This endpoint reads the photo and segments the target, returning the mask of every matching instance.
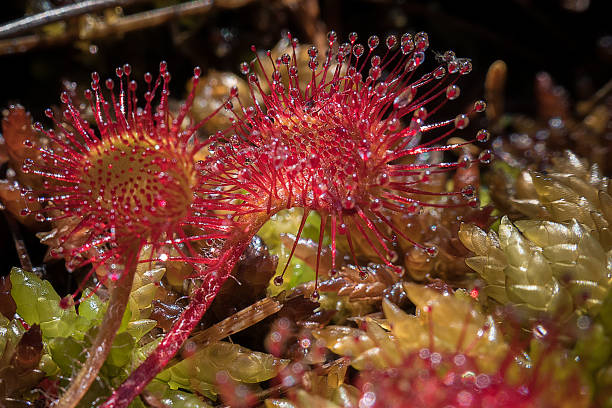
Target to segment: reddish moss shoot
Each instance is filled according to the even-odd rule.
[[[588,401],[588,387],[576,371],[566,368],[568,378],[561,380],[549,372],[554,359],[562,360],[559,355],[549,355],[545,352],[533,366],[528,364],[520,370],[516,360],[526,357],[510,350],[499,369],[491,374],[483,372],[472,358],[462,353],[439,352],[426,349],[422,349],[406,356],[400,365],[384,370],[373,369],[364,371],[359,380],[361,391],[360,406],[376,408],[402,407],[409,408],[442,408],[452,406],[471,408],[520,408],[574,406],[584,406]]]
[[[209,195],[211,206],[227,213],[233,225],[231,235],[224,243],[218,263],[207,268],[202,286],[193,292],[190,305],[156,350],[113,394],[103,407],[125,407],[167,363],[176,353],[203,315],[249,241],[270,216],[283,209],[297,207],[304,208],[304,217],[297,233],[296,243],[310,210],[321,213],[318,259],[321,252],[321,241],[329,221],[333,256],[335,260],[337,235],[345,235],[354,256],[353,234],[361,234],[385,263],[392,265],[393,254],[389,244],[397,235],[435,256],[436,248],[427,248],[412,240],[388,215],[394,213],[414,213],[424,206],[443,207],[478,205],[473,187],[468,186],[459,191],[432,193],[427,190],[428,179],[433,173],[448,172],[458,167],[490,161],[491,153],[484,150],[479,158],[445,163],[428,163],[425,159],[428,153],[458,149],[469,143],[488,140],[488,131],[482,130],[465,144],[441,145],[453,132],[468,127],[470,112],[445,120],[433,121],[433,115],[449,100],[456,99],[460,93],[455,81],[471,71],[471,63],[449,51],[440,58],[435,69],[419,76],[417,68],[424,62],[428,41],[426,33],[386,38],[382,56],[375,53],[381,40],[375,36],[369,37],[367,47],[357,43],[357,34],[350,34],[348,43],[338,45],[336,32],[328,35],[330,51],[319,68],[318,49],[309,48],[309,72],[298,72],[297,39],[289,36],[293,49],[292,55],[285,54],[275,61],[267,54],[274,69],[269,73],[258,56],[251,64],[243,63],[241,69],[248,79],[250,95],[239,96],[237,88],[232,89],[225,108],[234,114],[231,125],[210,139],[209,155],[200,166],[205,182],[201,191]],[[484,112],[485,102],[477,101],[472,109],[476,112]],[[306,86],[301,86],[300,76],[309,78]],[[281,276],[274,283],[282,283]]]
[[[63,120],[56,119],[50,108],[45,114],[54,121],[56,130],[44,130],[40,122],[34,126],[51,140],[51,146],[41,150],[42,164],[30,160],[23,164],[24,171],[45,177],[44,192],[26,192],[26,199],[48,204],[35,215],[39,221],[53,221],[73,217],[79,220],[75,227],[60,238],[61,243],[85,235],[84,243],[66,254],[56,253],[67,258],[69,269],[92,263],[91,274],[98,269],[107,270],[107,274],[100,274],[102,282],[112,288],[111,298],[106,316],[92,347],[89,358],[58,404],[63,407],[74,407],[90,386],[106,357],[125,310],[141,248],[148,243],[153,247],[153,259],[175,260],[204,264],[210,261],[192,251],[189,242],[205,238],[226,237],[224,221],[207,216],[207,202],[197,187],[203,183],[201,174],[196,170],[196,155],[206,145],[195,141],[194,134],[203,122],[183,125],[193,98],[192,93],[175,118],[169,113],[168,102],[170,76],[163,61],[156,81],[148,72],[144,77],[148,87],[144,95],[144,108],[138,108],[137,83],[130,79],[131,68],[127,64],[115,71],[119,81],[119,92],[115,94],[115,82],[109,78],[104,85],[110,93],[110,100],[104,98],[98,73],[93,73],[91,88],[84,93],[93,113],[96,131],[83,117],[66,92],[60,96],[64,105]],[[194,226],[206,232],[199,236],[186,236],[184,226]],[[61,303],[64,308],[72,304],[78,293],[64,298]],[[181,256],[170,259],[165,251],[173,246]],[[193,80],[197,84],[201,69],[195,68]],[[160,94],[158,107],[154,108],[153,101]],[[188,254],[180,246],[186,242]]]

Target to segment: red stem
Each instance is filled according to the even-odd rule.
[[[167,334],[153,353],[138,367],[131,374],[113,393],[109,398],[100,408],[126,408],[130,403],[167,364],[176,354],[202,318],[224,283],[230,275],[235,265],[255,234],[271,214],[257,214],[248,218],[256,218],[240,224],[246,226],[242,228],[236,228],[237,233],[228,239],[224,245],[223,254],[215,265],[210,267],[205,273],[203,284],[192,293],[190,302],[177,322]]]

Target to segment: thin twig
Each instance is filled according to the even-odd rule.
[[[193,347],[202,348],[214,342],[219,341],[233,334],[235,334],[253,325],[278,312],[284,306],[281,302],[273,298],[267,297],[262,299],[208,328],[193,336],[187,341],[188,347]],[[176,357],[167,365],[169,367],[181,361]]]
[[[1,211],[3,212],[9,226],[15,246],[20,263],[23,270],[31,272],[33,269],[31,261],[24,241],[21,235],[20,231],[19,226],[11,214],[7,211]]]
[[[104,9],[117,6],[124,6],[148,0],[86,0],[81,2],[57,8],[44,12],[23,18],[0,26],[0,38],[8,37],[17,34],[48,24],[63,20],[69,18],[98,11]]]
[[[48,46],[62,44],[78,38],[80,40],[93,40],[103,38],[109,35],[115,35],[160,25],[177,18],[198,15],[209,11],[213,6],[228,9],[241,7],[255,0],[219,0],[215,2],[211,0],[196,0],[188,2],[118,18],[111,22],[105,22],[83,33],[68,33],[52,36],[37,34],[9,39],[0,40],[0,55],[26,52],[36,47],[44,45]]]

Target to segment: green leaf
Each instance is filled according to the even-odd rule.
[[[270,254],[278,257],[277,275],[282,272],[289,258],[290,248],[286,248],[281,242],[280,237],[281,233],[297,234],[302,219],[303,211],[301,208],[294,208],[287,210],[283,210],[271,217],[257,233],[264,241],[268,247]],[[305,263],[294,256],[289,263],[284,278],[284,284],[280,286],[269,284],[268,291],[270,295],[275,295],[284,290],[290,289],[304,282],[312,281],[315,276],[314,270]],[[307,218],[301,237],[318,241],[320,222],[321,218],[316,212],[311,211]],[[325,245],[329,244],[329,239],[325,237],[323,243]]]
[[[60,298],[48,281],[43,281],[34,274],[17,268],[13,268],[10,275],[12,285],[11,294],[17,305],[17,313],[29,324],[39,324],[44,338],[50,338],[81,333],[76,326],[78,318],[74,306],[64,309],[59,306]]]
[[[187,392],[172,389],[164,382],[158,380],[154,380],[147,386],[146,390],[161,401],[165,406],[173,408],[209,408],[211,406],[203,401],[195,395]]]
[[[79,362],[81,363],[85,360],[85,355],[83,352],[86,346],[83,341],[78,341],[70,337],[59,337],[51,339],[47,344],[50,350],[51,357],[65,375],[71,375],[74,371],[75,368],[80,366]]]
[[[83,317],[91,321],[101,321],[107,308],[107,304],[101,300],[98,296],[89,289],[86,289],[83,293],[81,302],[78,308],[79,316]]]
[[[0,313],[0,368],[9,364],[15,349],[25,331],[22,325],[16,320],[10,321]]]
[[[235,344],[223,342],[218,342],[205,347],[177,364],[161,372],[156,378],[168,384],[173,389],[182,388],[192,390],[195,383],[200,391],[208,389],[215,384],[217,371],[226,371],[234,381],[245,383],[257,383],[274,377],[280,368],[286,364],[286,360],[279,359],[269,354],[252,351]]]
[[[114,340],[109,354],[105,363],[112,365],[116,367],[121,367],[125,366],[130,362],[132,353],[134,348],[135,344],[134,338],[127,332],[123,332],[117,334]]]

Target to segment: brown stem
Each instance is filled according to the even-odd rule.
[[[88,357],[78,374],[72,380],[69,388],[62,396],[56,406],[60,408],[72,408],[76,406],[86,393],[97,376],[111,349],[113,341],[121,323],[130,295],[138,258],[139,248],[132,245],[126,252],[123,275],[113,288],[107,310],[98,332],[90,348]]]

